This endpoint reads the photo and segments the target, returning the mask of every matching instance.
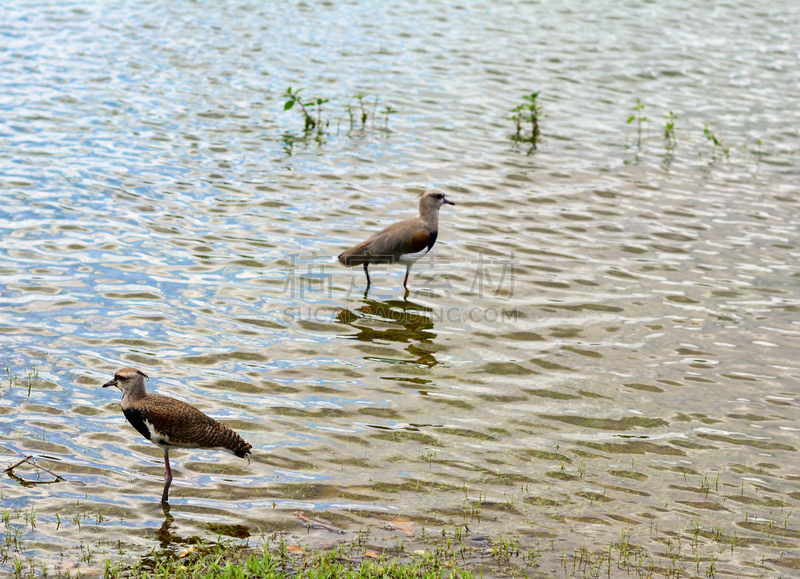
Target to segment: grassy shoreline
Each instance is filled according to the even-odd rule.
[[[384,578],[467,579],[505,577],[589,579],[602,576],[611,577],[619,573],[635,578],[668,577],[715,577],[714,560],[706,557],[694,559],[686,552],[677,553],[667,565],[640,546],[632,544],[624,533],[619,542],[612,542],[607,549],[592,551],[585,547],[569,552],[557,545],[559,539],[523,549],[518,542],[507,539],[492,540],[482,535],[480,544],[468,540],[467,535],[428,535],[425,547],[409,552],[402,548],[382,548],[367,539],[368,531],[329,547],[309,547],[288,543],[286,539],[297,540],[297,536],[277,532],[255,547],[241,541],[220,539],[216,542],[185,545],[179,552],[172,548],[155,550],[131,564],[96,559],[93,565],[82,566],[73,561],[56,569],[57,577],[102,577],[106,579],[257,579],[330,578],[359,579]],[[41,576],[32,567],[15,574],[18,578]],[[542,550],[548,551],[550,557],[542,557]]]
[[[359,579],[386,577],[400,579],[420,578],[443,579],[448,578],[469,579],[484,576],[460,567],[454,567],[436,558],[435,553],[427,552],[404,558],[393,556],[382,556],[369,552],[359,555],[348,554],[346,548],[339,546],[329,550],[289,550],[291,546],[282,541],[276,549],[266,545],[255,548],[232,543],[221,543],[209,548],[186,553],[181,556],[164,557],[156,561],[143,559],[131,567],[107,565],[103,574],[108,579],[125,578],[158,579],[164,578],[193,579],[205,578],[226,579],[279,579],[301,577],[312,579],[330,578]]]
[[[336,528],[328,525],[311,541],[314,545],[302,544],[310,538],[288,531],[276,531],[252,545],[249,539],[226,539],[220,536],[213,542],[198,537],[164,544],[146,553],[122,560],[89,552],[78,560],[64,559],[54,567],[33,557],[3,559],[12,566],[0,567],[0,576],[5,571],[16,578],[53,577],[102,577],[106,579],[193,579],[197,578],[236,579],[332,578],[363,579],[378,577],[398,578],[463,579],[501,577],[587,579],[622,576],[636,579],[728,576],[730,569],[720,569],[718,565],[736,561],[762,576],[789,576],[800,567],[800,558],[792,557],[778,530],[773,543],[782,548],[780,556],[767,556],[769,549],[762,543],[760,561],[740,558],[752,540],[744,537],[709,536],[698,527],[661,533],[653,529],[657,544],[634,543],[630,533],[623,530],[619,539],[610,541],[605,548],[590,548],[567,537],[547,534],[527,537],[528,541],[506,537],[493,538],[461,527],[431,532],[409,533],[404,540],[371,535],[377,528],[368,527],[348,533],[348,538],[332,533]],[[307,528],[313,535],[312,524],[322,524],[310,519]]]

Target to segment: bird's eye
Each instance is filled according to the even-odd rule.
[[[443,199],[443,194],[437,194],[436,197],[438,199]]]

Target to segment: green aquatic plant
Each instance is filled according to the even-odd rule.
[[[302,116],[303,114],[305,125],[305,130],[308,130],[314,127],[316,123],[312,115],[311,115],[302,101],[300,95],[303,89],[298,89],[294,91],[289,86],[285,94],[288,98],[284,105],[284,111],[291,110],[295,105],[299,105]]]
[[[637,146],[641,148],[642,136],[642,124],[649,121],[648,117],[643,115],[642,111],[645,109],[645,105],[642,103],[641,99],[637,98],[636,101],[637,104],[633,107],[633,114],[629,116],[626,122],[628,125],[636,120],[637,126]]]
[[[32,370],[28,372],[28,396],[30,397],[32,392],[33,382],[38,379],[39,375],[38,370],[34,364]]]
[[[324,124],[321,115],[322,105],[330,101],[327,99],[323,99],[318,97],[310,99],[304,103],[300,94],[303,89],[298,89],[294,90],[290,86],[284,94],[288,99],[284,104],[284,111],[291,110],[297,104],[304,119],[304,131],[307,132],[316,128],[318,134],[323,132],[323,128],[328,125],[327,120]],[[312,108],[316,108],[316,119],[313,113]]]
[[[760,167],[760,163],[763,155],[761,147],[762,147],[762,141],[760,138],[756,140],[757,148],[756,152],[754,154],[756,158],[756,165],[757,171]]]
[[[315,98],[313,102],[316,107],[317,115],[317,128],[318,132],[322,132],[322,128],[323,126],[321,116],[322,105],[330,101],[328,100],[330,99]],[[326,125],[327,127],[327,120]]]
[[[515,539],[509,539],[501,538],[493,544],[489,550],[489,554],[498,561],[498,563],[509,565],[511,557],[520,557],[520,551],[519,542]]]
[[[666,121],[664,128],[665,145],[668,151],[672,151],[676,147],[675,126],[675,122],[679,117],[670,110],[669,115],[664,117]]]
[[[318,142],[320,137],[330,125],[330,121],[324,119],[322,113],[323,105],[330,102],[330,99],[317,97],[311,98],[305,98],[301,93],[305,90],[301,88],[295,89],[289,86],[283,95],[286,99],[283,110],[287,111],[294,108],[302,116],[304,124],[304,135],[308,136],[309,132],[315,131]],[[380,98],[376,95],[373,101],[368,100],[369,95],[365,93],[354,94],[355,103],[350,102],[345,105],[345,109],[349,122],[349,131],[353,130],[359,121],[363,130],[369,126],[370,116],[372,117],[372,127],[374,131],[378,113],[377,109]],[[389,115],[397,112],[392,106],[385,106],[382,111],[384,118],[384,127],[388,132]],[[287,155],[291,155],[293,137],[282,137],[287,144],[286,150]],[[337,134],[342,120],[340,116],[337,120]],[[369,108],[371,103],[372,109],[371,114]]]
[[[356,107],[348,103],[347,107],[348,115],[350,116],[351,128],[353,128],[355,121],[355,115],[357,112],[360,120],[362,129],[366,129],[370,114],[368,108],[368,104],[366,100],[370,95],[366,93],[359,93],[353,96],[358,103]],[[375,126],[379,96],[375,95],[372,105],[372,127],[374,130]],[[388,122],[388,114],[387,116],[387,124]],[[392,107],[385,107],[390,109]],[[393,109],[391,112],[395,112]]]
[[[707,139],[711,142],[713,146],[712,151],[712,158],[716,158],[716,152],[718,148],[722,151],[726,158],[729,158],[729,147],[725,146],[721,139],[718,138],[710,129],[707,123],[704,128],[703,132]]]
[[[35,506],[32,505],[30,512],[26,511],[24,513],[26,524],[30,524],[31,530],[35,530],[36,526],[35,521],[36,521]]]
[[[531,124],[531,142],[535,145],[540,133],[539,124],[539,114],[541,110],[541,107],[538,103],[537,99],[541,91],[538,91],[522,97],[528,102],[525,105],[527,112],[527,119]]]
[[[366,122],[368,118],[368,114],[365,107],[364,100],[368,95],[364,93],[359,93],[354,97],[358,102],[361,112],[361,118],[362,128],[366,127]]]
[[[525,141],[532,143],[532,149],[537,148],[537,143],[540,133],[539,122],[539,118],[542,108],[538,101],[541,90],[522,97],[525,102],[511,109],[512,116],[510,118],[515,124],[516,132],[512,139],[516,141]],[[523,123],[530,123],[531,127],[531,131],[529,136],[524,136]]]
[[[391,114],[395,114],[397,111],[390,106],[385,106],[383,110],[383,112],[385,119],[385,130],[389,131],[388,130],[388,125],[389,115]]]

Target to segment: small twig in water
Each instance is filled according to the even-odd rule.
[[[16,463],[4,469],[4,472],[8,472],[12,471],[18,466],[24,463],[26,463],[32,466],[37,469],[42,470],[52,475],[57,479],[62,480],[67,480],[60,475],[59,475],[47,468],[39,465],[31,461],[33,457],[32,454],[24,457]]]
[[[4,469],[4,472],[9,472],[11,471],[18,466],[28,461],[28,459],[32,458],[32,454],[24,457],[15,463],[9,466]]]
[[[296,511],[296,515],[299,519],[305,523],[308,528],[313,528],[326,530],[330,532],[341,534],[345,534],[345,531],[341,529],[325,523],[311,519],[307,517],[300,511]]]

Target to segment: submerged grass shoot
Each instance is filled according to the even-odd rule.
[[[710,129],[708,124],[706,124],[703,131],[704,134],[708,140],[712,145],[712,158],[716,158],[716,153],[717,149],[722,151],[726,158],[730,157],[729,151],[729,147],[724,145],[721,139],[718,138],[714,132]]]
[[[675,122],[679,117],[670,111],[668,115],[664,117],[666,121],[664,128],[665,146],[667,150],[671,152],[675,147],[677,143],[675,133]]]
[[[301,114],[304,124],[303,131],[305,135],[315,131],[318,140],[330,125],[330,121],[323,118],[322,110],[324,105],[330,102],[330,99],[321,97],[305,98],[301,94],[304,89],[294,89],[289,86],[283,95],[287,99],[282,107],[285,112],[295,108]],[[356,103],[349,102],[345,106],[350,131],[354,130],[360,120],[361,130],[365,130],[369,127],[370,115],[371,117],[371,129],[375,130],[378,113],[379,96],[375,95],[371,105],[371,115],[368,103],[369,94],[359,93],[354,96]],[[389,116],[398,112],[393,107],[386,105],[381,112],[384,117],[384,130],[388,131]],[[337,133],[341,120],[341,116],[337,120]],[[291,140],[291,136],[284,136],[284,141]],[[291,142],[288,142],[289,152],[291,151]]]
[[[388,127],[389,115],[392,114],[396,113],[397,111],[390,106],[385,106],[383,110],[383,112],[385,120],[385,130],[389,131]]]
[[[642,127],[644,122],[648,122],[649,118],[643,114],[645,107],[640,98],[636,98],[636,105],[632,107],[633,113],[627,119],[626,123],[629,124],[635,121],[637,125],[637,146],[641,149],[642,141]]]
[[[361,113],[361,120],[362,128],[365,128],[368,117],[367,111],[365,107],[364,100],[368,95],[363,93],[358,93],[360,94],[356,94],[354,98],[358,101],[358,105],[360,109]]]

